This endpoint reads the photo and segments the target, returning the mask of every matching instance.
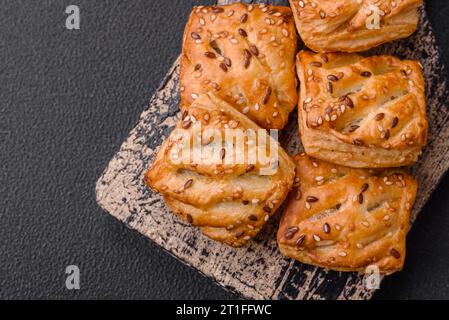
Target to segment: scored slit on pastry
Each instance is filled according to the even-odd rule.
[[[360,55],[339,53],[331,54],[316,54],[302,50],[297,57],[297,70],[301,85],[298,115],[301,138],[306,152],[310,155],[320,159],[347,166],[364,168],[405,166],[415,162],[426,144],[428,127],[424,91],[424,81],[419,63],[415,61],[403,60],[390,56],[378,56],[364,57]]]
[[[195,124],[201,124],[201,135],[200,140],[204,148],[212,147],[216,140],[211,143],[205,135],[205,131],[213,129],[223,137],[226,129],[261,132],[263,139],[268,139],[267,131],[263,129],[215,95],[210,93],[197,97],[188,110],[183,112],[182,118],[159,150],[151,167],[145,175],[146,184],[163,195],[165,202],[172,211],[191,224],[199,227],[203,233],[213,239],[236,247],[244,245],[250,238],[254,237],[282,203],[292,187],[294,175],[294,164],[282,148],[275,142],[278,147],[275,154],[270,154],[271,150],[267,143],[267,158],[279,160],[274,165],[278,168],[268,176],[260,170],[268,165],[257,158],[255,163],[205,163],[201,161],[196,162],[192,156],[194,149],[187,151],[186,162],[181,162],[172,154],[179,155],[186,144],[191,145]],[[236,147],[231,155],[223,145],[219,145],[221,159],[236,158]],[[245,156],[257,146],[249,143],[245,145]],[[182,133],[187,133],[186,139]]]
[[[297,42],[295,29],[290,8],[282,6],[258,5],[245,5],[240,2],[230,5],[209,7],[203,6],[194,8],[187,23],[184,33],[181,61],[180,86],[181,90],[181,109],[187,109],[202,94],[212,92],[264,128],[282,129],[287,122],[289,114],[294,108],[297,102],[297,83],[294,64]]]
[[[410,36],[416,30],[419,18],[418,9],[422,4],[423,0],[319,0],[290,0],[298,32],[305,43],[309,48],[317,52],[361,52],[384,43]]]
[[[374,265],[379,268],[379,272],[388,274],[401,270],[404,262],[405,254],[405,239],[409,224],[409,215],[416,196],[417,186],[415,179],[400,169],[357,169],[340,166],[311,158],[305,154],[299,154],[294,159],[296,166],[295,189],[288,198],[277,236],[279,246],[282,253],[301,262],[341,271],[353,271],[364,272],[368,266]]]

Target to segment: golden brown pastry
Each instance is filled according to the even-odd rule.
[[[193,10],[185,29],[181,62],[180,86],[181,92],[181,109],[188,108],[199,95],[211,91],[264,128],[281,129],[287,122],[289,114],[297,104],[297,83],[295,75],[295,58],[297,39],[291,11],[289,7],[261,5],[246,5],[239,3],[229,5],[214,7],[198,7]]]
[[[331,164],[302,155],[295,156],[296,168],[295,188],[290,195],[277,235],[278,243],[282,253],[301,262],[340,271],[355,271],[364,272],[369,265],[377,266],[380,272],[389,274],[402,269],[404,261],[406,236],[409,226],[409,214],[415,199],[418,184],[411,176],[398,169],[355,169]]]
[[[215,240],[237,247],[243,245],[258,233],[264,224],[283,202],[292,186],[294,177],[294,163],[276,141],[277,154],[272,154],[268,142],[266,148],[267,162],[257,159],[257,162],[244,161],[234,164],[226,162],[236,156],[237,147],[231,152],[221,143],[215,144],[219,139],[213,139],[205,132],[214,129],[223,136],[226,129],[260,131],[264,140],[268,138],[266,130],[262,129],[249,119],[212,94],[206,94],[198,97],[184,114],[182,119],[160,149],[150,169],[145,175],[146,183],[153,189],[162,194],[168,206],[178,215],[188,222],[201,228],[204,234]],[[191,151],[187,152],[187,157],[182,158],[182,148],[185,148],[185,142],[192,143],[192,131],[198,123],[201,123],[200,145],[206,149],[204,159],[195,160]],[[209,160],[207,150],[211,150],[219,150],[219,163],[209,164],[202,160]],[[245,143],[245,155],[249,156],[257,144]],[[268,175],[262,168],[278,167]],[[180,138],[184,132],[191,136]],[[188,159],[186,163],[179,161],[179,159]],[[278,156],[278,162],[270,161]],[[233,144],[238,144],[236,139]]]
[[[290,0],[298,32],[305,43],[309,48],[317,52],[360,52],[390,41],[407,37],[416,31],[419,16],[417,8],[422,5],[423,0],[301,0]]]
[[[389,56],[379,56],[365,57],[355,54],[318,54],[302,51],[297,55],[297,69],[301,85],[300,100],[298,107],[300,135],[306,152],[311,156],[337,164],[360,168],[392,167],[409,165],[416,161],[426,143],[428,127],[424,91],[424,82],[419,63],[415,61],[402,60]]]

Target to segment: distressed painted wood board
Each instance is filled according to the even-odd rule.
[[[243,248],[235,249],[213,241],[202,235],[199,230],[186,224],[177,218],[167,209],[161,197],[144,185],[143,177],[160,145],[173,128],[179,114],[178,104],[179,58],[169,71],[164,81],[117,154],[113,157],[96,185],[97,200],[100,206],[110,214],[155,242],[175,257],[212,279],[224,287],[246,298],[263,299],[370,299],[374,292],[365,287],[362,276],[352,273],[336,272],[302,264],[281,256],[275,240],[279,214],[269,221],[258,237]],[[449,90],[443,74],[443,67],[440,62],[438,50],[425,10],[422,10],[418,31],[410,38],[385,45],[370,52],[391,54],[404,58],[420,60],[424,70],[430,127],[429,142],[420,161],[411,169],[421,184],[412,215],[412,223],[449,166]],[[302,148],[297,133],[296,111],[291,114],[289,125],[281,132],[281,142],[291,156]],[[287,1],[268,1],[277,4],[287,5]],[[224,0],[220,4],[231,2]]]

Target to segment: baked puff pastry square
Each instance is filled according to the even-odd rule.
[[[297,83],[295,73],[295,59],[297,40],[291,9],[283,6],[255,5],[245,5],[239,2],[230,5],[210,7],[196,7],[191,14],[185,29],[181,62],[180,86],[181,92],[181,109],[188,108],[201,94],[212,92],[264,128],[282,129],[287,122],[289,114],[297,104]]]
[[[360,52],[390,41],[408,37],[416,30],[419,18],[418,7],[422,5],[423,0],[312,0],[290,0],[298,32],[305,43],[309,48],[317,52]]]
[[[409,226],[409,217],[417,190],[417,182],[409,175],[398,169],[357,169],[334,165],[302,155],[294,157],[297,166],[294,190],[289,198],[277,235],[278,244],[282,253],[301,262],[339,271],[348,271],[365,272],[368,266],[376,266],[381,274],[389,274],[402,269],[406,250],[406,236]]]
[[[424,91],[424,82],[419,63],[415,61],[406,61],[390,56],[379,56],[365,57],[355,54],[318,54],[302,51],[297,55],[297,68],[301,86],[298,110],[301,139],[307,154],[320,159],[349,167],[366,168],[394,167],[412,164],[416,161],[426,143],[428,127]]]
[[[243,246],[248,240],[256,235],[285,199],[292,186],[294,177],[294,163],[276,141],[266,142],[266,147],[259,142],[269,138],[266,130],[261,128],[245,116],[212,94],[200,95],[183,114],[182,119],[161,147],[156,156],[151,167],[145,176],[146,184],[163,195],[165,202],[172,211],[189,223],[200,228],[204,234],[213,239],[235,247]],[[239,140],[245,147],[243,152],[237,150],[237,138],[227,139],[226,144],[216,137],[224,137],[227,129],[255,132],[260,135],[255,145],[247,139]],[[250,155],[254,155],[257,147],[264,149],[267,155],[254,161],[249,160]],[[201,157],[194,158],[194,153],[202,148]],[[193,141],[194,136],[199,137],[199,144]],[[243,156],[244,160],[237,161],[237,156]],[[186,146],[194,146],[184,153]],[[278,148],[273,151],[271,143]],[[235,145],[233,149],[226,146]],[[196,126],[201,125],[200,131]],[[182,157],[183,161],[178,160]]]

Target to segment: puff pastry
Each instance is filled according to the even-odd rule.
[[[401,270],[404,264],[406,235],[409,227],[409,214],[415,199],[418,184],[411,176],[398,169],[356,169],[330,164],[301,154],[294,158],[297,166],[294,190],[289,198],[277,235],[278,243],[282,253],[301,262],[340,271],[353,271],[364,272],[368,266],[373,265],[378,267],[381,273],[389,274]]]
[[[217,97],[210,93],[198,97],[189,108],[188,112],[184,111],[182,120],[177,124],[176,128],[160,148],[150,169],[145,176],[146,184],[162,194],[166,203],[175,213],[188,222],[201,228],[202,232],[209,237],[235,247],[241,246],[257,234],[264,224],[285,199],[292,186],[294,177],[294,163],[276,141],[278,158],[276,163],[268,164],[277,166],[277,170],[270,175],[261,174],[261,169],[268,165],[258,160],[253,165],[247,161],[242,164],[215,163],[207,164],[201,159],[195,162],[192,156],[188,154],[189,161],[181,163],[171,156],[172,152],[179,153],[185,144],[181,139],[179,133],[187,133],[193,138],[194,124],[201,122],[201,145],[206,148],[213,140],[205,134],[205,130],[216,129],[222,136],[227,128],[260,131],[264,139],[268,137],[266,130],[262,129],[245,116]],[[220,143],[220,158],[235,157],[236,147],[231,155]],[[255,145],[247,143],[244,152],[248,155]],[[267,143],[267,158],[272,159],[277,155],[271,153]]]
[[[181,109],[188,108],[198,96],[210,91],[247,116],[263,128],[281,129],[287,123],[289,114],[297,104],[297,83],[295,74],[296,32],[290,7],[262,5],[247,5],[239,3],[229,5],[213,7],[198,7],[194,9],[185,28],[181,62],[180,86],[181,92]]]
[[[311,156],[337,164],[361,168],[393,167],[409,165],[416,161],[426,143],[428,127],[424,91],[424,82],[419,63],[415,61],[405,61],[389,56],[379,56],[365,57],[355,54],[318,54],[302,51],[297,55],[297,68],[301,86],[299,108],[298,106],[300,135],[306,152]]]
[[[302,39],[309,48],[317,52],[360,52],[390,41],[407,37],[416,30],[419,17],[417,8],[422,5],[423,0],[319,0],[290,0],[295,19],[296,25]]]

